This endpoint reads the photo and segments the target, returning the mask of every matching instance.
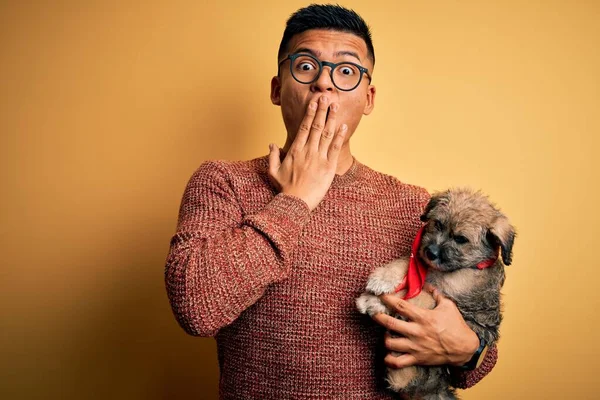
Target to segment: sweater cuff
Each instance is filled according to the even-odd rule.
[[[310,219],[310,210],[307,204],[299,198],[291,195],[280,193],[275,196],[261,211],[253,215],[249,215],[244,219],[243,223],[256,229],[268,237],[270,241],[274,243],[281,254],[282,258],[287,258],[291,253],[295,247],[302,229]]]
[[[497,362],[498,354],[497,347],[495,346],[489,348],[485,355],[484,359],[479,367],[472,371],[464,371],[456,369],[451,369],[451,374],[452,386],[461,389],[467,389],[473,386],[483,379],[493,368]]]

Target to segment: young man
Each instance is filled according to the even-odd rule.
[[[408,303],[384,299],[393,307],[411,320],[404,323],[382,314],[375,317],[376,323],[355,311],[355,298],[362,293],[369,273],[375,268],[409,252],[411,243],[421,223],[419,218],[429,197],[426,191],[370,169],[352,157],[349,141],[363,116],[373,111],[376,89],[370,82],[376,60],[368,27],[356,13],[338,6],[313,5],[297,11],[288,21],[278,54],[279,72],[271,81],[271,101],[281,107],[288,138],[282,151],[271,144],[270,155],[246,162],[206,162],[193,174],[183,196],[176,235],[172,239],[165,274],[167,290],[175,316],[183,328],[191,335],[216,336],[220,368],[220,398],[225,399],[286,399],[290,398],[391,399],[398,396],[386,390],[383,380],[385,364],[397,368],[415,364],[460,366],[470,361],[480,343],[452,302],[437,294],[438,306],[433,310],[419,310]],[[475,383],[493,367],[496,352],[494,348],[486,354],[483,366],[473,371],[456,375],[456,385],[463,388]],[[398,338],[383,338],[387,328],[405,336]],[[381,354],[381,350],[405,353],[398,357]]]

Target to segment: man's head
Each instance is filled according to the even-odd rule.
[[[309,103],[325,95],[329,98],[330,103],[338,103],[340,107],[338,113],[340,123],[348,124],[349,138],[358,125],[362,116],[370,113],[374,107],[375,87],[370,84],[375,58],[370,31],[364,20],[355,12],[336,5],[312,5],[295,12],[289,19],[278,51],[278,75],[272,78],[271,97],[273,103],[282,107],[282,113],[288,136],[287,146],[293,141]],[[345,86],[335,79],[335,85],[331,78],[331,66],[324,65],[321,73],[315,81],[307,84],[299,82],[292,74],[292,61],[288,57],[297,53],[308,54],[323,62],[339,63],[348,62],[353,63],[367,70],[358,84],[353,90],[344,90]]]
[[[288,20],[279,48],[278,55],[278,62],[286,56],[289,49],[289,43],[293,36],[312,29],[323,29],[351,33],[363,39],[367,48],[368,56],[374,67],[375,61],[375,56],[370,29],[366,23],[356,12],[337,5],[318,5],[314,4],[296,11]]]

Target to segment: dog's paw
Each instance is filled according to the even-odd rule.
[[[374,270],[369,277],[366,288],[370,292],[376,295],[394,293],[399,284],[400,284],[405,276],[405,271],[394,264],[383,266]]]
[[[381,300],[376,296],[372,294],[368,293],[364,293],[356,299],[356,304],[358,311],[363,314],[367,314],[372,317],[376,314],[381,313],[390,314],[389,310]]]

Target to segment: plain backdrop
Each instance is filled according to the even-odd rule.
[[[276,72],[276,54],[287,17],[307,1],[36,1],[0,1],[0,255],[0,399],[217,399],[218,369],[214,339],[187,337],[174,320],[164,290],[163,269],[184,186],[195,169],[207,159],[249,159],[267,154],[269,142],[283,146],[285,133],[279,110],[269,100],[270,79]],[[353,152],[361,163],[432,191],[464,185],[483,190],[505,211],[519,231],[504,290],[505,316],[499,346],[499,362],[491,375],[461,396],[465,399],[596,399],[597,372],[600,367],[597,233],[600,225],[598,207],[600,110],[600,3],[596,1],[371,1],[341,1],[361,14],[372,27],[377,59],[373,82],[377,87],[375,111],[363,120],[352,141]]]

